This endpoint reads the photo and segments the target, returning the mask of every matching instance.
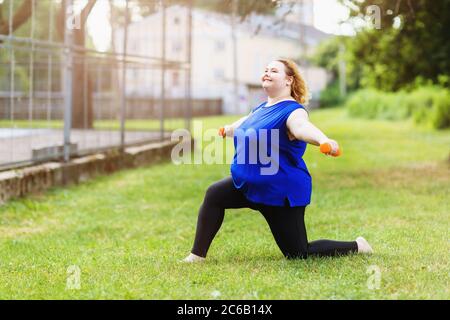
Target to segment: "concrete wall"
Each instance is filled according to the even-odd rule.
[[[83,182],[93,178],[99,175],[108,174],[126,168],[130,168],[142,166],[170,160],[172,148],[179,142],[166,141],[139,146],[126,148],[123,153],[116,150],[91,155],[71,160],[67,163],[51,162],[25,168],[0,172],[0,205],[11,199],[21,197],[31,193],[42,192],[52,187],[59,186],[64,186]],[[193,139],[185,141],[193,147],[194,143]]]

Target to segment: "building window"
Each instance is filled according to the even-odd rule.
[[[137,42],[133,42],[131,46],[131,52],[135,54],[137,54],[139,51],[139,46]]]
[[[176,72],[176,71],[172,73],[172,85],[175,87],[180,85],[180,81],[179,72]]]
[[[224,69],[220,68],[218,68],[214,70],[214,77],[218,80],[223,80],[225,77]]]
[[[225,42],[221,40],[219,40],[215,42],[215,50],[219,52],[221,52],[225,50]]]
[[[182,48],[182,46],[181,41],[175,40],[177,41],[172,42],[172,51],[173,53],[177,53],[181,52]]]

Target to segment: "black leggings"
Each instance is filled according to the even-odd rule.
[[[356,241],[343,242],[343,241],[320,240],[314,241],[308,243],[304,220],[305,206],[290,207],[288,206],[270,206],[249,201],[240,190],[236,189],[233,183],[231,176],[211,184],[208,188],[199,211],[196,234],[194,244],[191,252],[202,257],[206,257],[208,250],[213,239],[220,228],[224,218],[225,209],[234,208],[250,208],[254,210],[260,211],[268,223],[277,244],[286,258],[306,258],[310,255],[328,256],[343,255],[358,251]]]

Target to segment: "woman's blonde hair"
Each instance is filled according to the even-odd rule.
[[[286,74],[293,77],[293,82],[291,86],[291,95],[298,103],[303,104],[308,104],[309,94],[307,86],[305,81],[301,75],[299,69],[297,65],[294,61],[287,59],[279,59],[275,60],[284,64]]]

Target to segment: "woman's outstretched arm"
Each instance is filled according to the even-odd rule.
[[[297,140],[301,140],[314,145],[319,146],[324,143],[330,143],[332,147],[332,151],[331,154],[336,154],[339,147],[338,143],[334,140],[330,139],[319,129],[313,124],[309,121],[309,117],[307,111],[303,109],[297,109],[291,113],[287,120],[286,124],[289,131],[291,135],[295,137]]]
[[[225,125],[224,128],[225,135],[228,137],[232,137],[234,134],[234,130],[240,126],[250,115],[251,113],[250,114],[245,116],[241,118],[229,125]]]

